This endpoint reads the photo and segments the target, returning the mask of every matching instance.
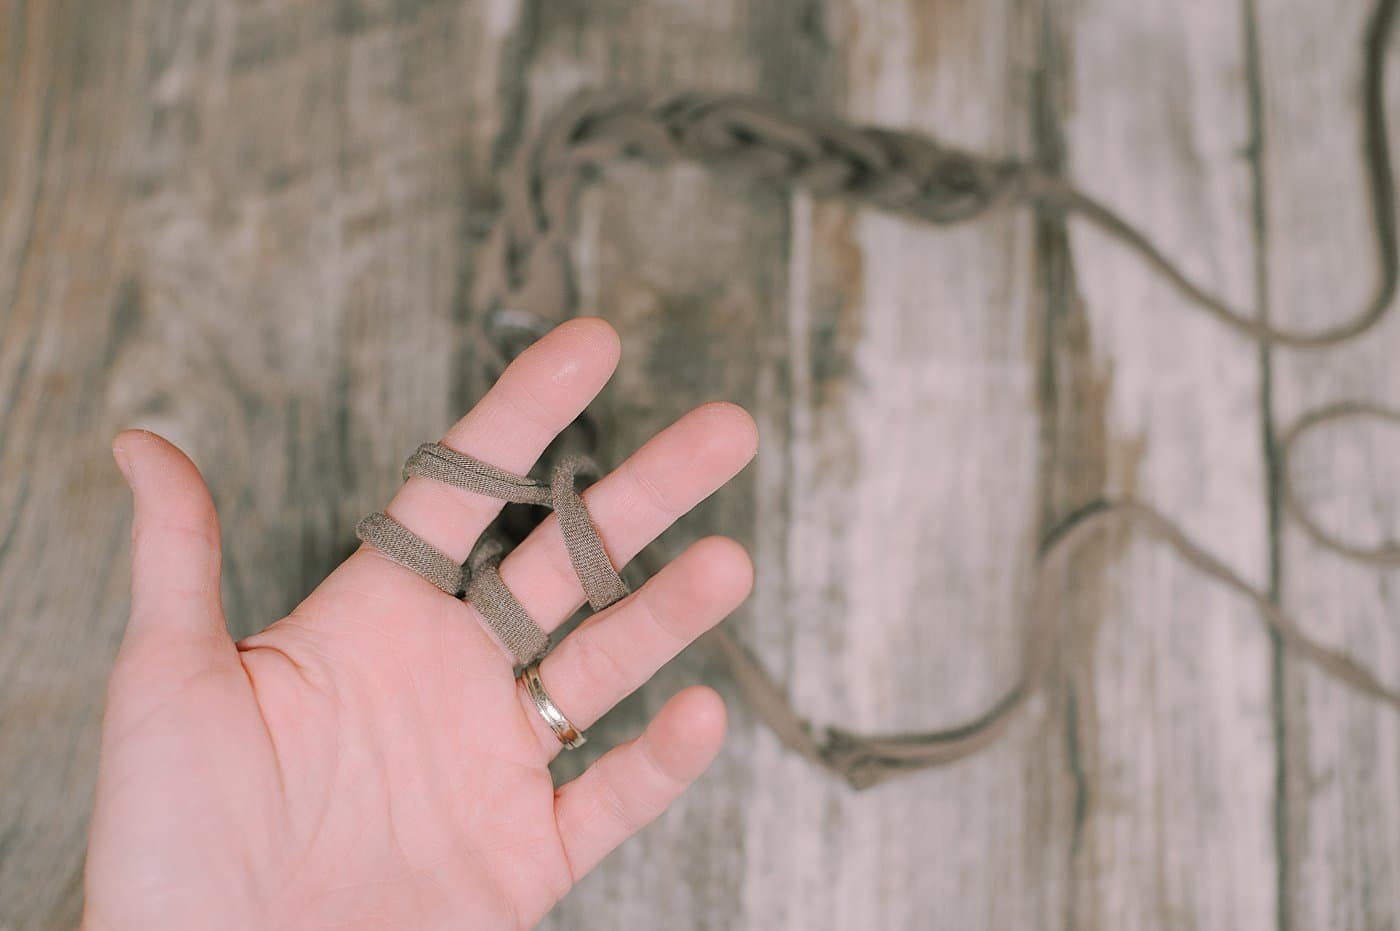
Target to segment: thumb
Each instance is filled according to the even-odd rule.
[[[123,646],[149,642],[169,648],[212,648],[221,653],[230,646],[220,598],[221,552],[218,523],[214,505],[200,472],[187,456],[163,438],[146,431],[133,430],[120,433],[113,442],[113,455],[133,493],[131,614]]]

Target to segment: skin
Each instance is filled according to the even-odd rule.
[[[711,689],[695,686],[672,697],[637,739],[613,749],[575,780],[555,789],[547,765],[561,747],[514,680],[511,660],[472,609],[363,546],[288,616],[237,644],[228,635],[219,595],[220,544],[213,503],[194,464],[156,435],[131,430],[115,438],[114,455],[134,494],[132,613],[110,682],[86,875],[85,929],[350,929],[515,928],[532,926],[611,850],[661,813],[710,764],[724,739],[725,705]],[[721,537],[695,543],[633,595],[580,625],[544,660],[541,675],[555,702],[583,729],[748,596],[752,567],[741,546]],[[752,418],[733,405],[711,403],[679,419],[584,494],[611,558],[619,565],[740,470],[756,451]],[[584,408],[612,374],[620,351],[616,333],[602,320],[584,318],[565,323],[522,354],[481,402],[448,432],[443,443],[515,472],[527,471],[552,437]],[[502,563],[502,577],[541,625],[552,630],[584,602],[556,523],[550,517]],[[415,477],[390,502],[387,511],[453,558],[464,558],[501,502]]]

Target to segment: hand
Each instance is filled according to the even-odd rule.
[[[134,430],[116,437],[114,454],[134,492],[132,609],[110,684],[86,874],[85,929],[323,929],[517,928],[533,925],[608,852],[662,812],[708,765],[722,744],[726,711],[716,692],[695,686],[671,698],[640,737],[606,754],[579,778],[555,790],[547,765],[561,747],[513,677],[512,661],[474,611],[366,546],[357,551],[287,617],[235,645],[219,604],[220,543],[213,503],[194,464],[161,438]],[[713,537],[694,544],[634,594],[579,626],[544,661],[541,673],[552,699],[583,729],[747,597],[753,570],[741,546]],[[754,454],[757,434],[749,416],[733,405],[712,404],[686,414],[584,494],[611,558],[619,567],[676,519],[732,477]],[[611,376],[619,351],[616,334],[602,320],[578,319],[559,327],[520,356],[479,404],[447,433],[443,443],[510,471],[526,472],[555,434],[575,418]],[[558,627],[584,600],[552,515],[503,562],[501,576],[544,629]],[[498,500],[412,477],[386,510],[443,552],[462,559],[501,506]]]

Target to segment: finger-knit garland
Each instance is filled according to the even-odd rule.
[[[577,487],[578,477],[595,477],[598,471],[586,457],[570,456],[556,464],[549,484],[511,473],[439,444],[422,444],[404,464],[403,477],[423,477],[509,502],[548,506],[555,511],[573,565],[592,608],[599,611],[628,595],[627,587],[610,560]],[[413,571],[444,592],[473,605],[496,636],[522,666],[539,659],[548,649],[549,637],[506,586],[498,571],[507,546],[499,536],[488,532],[477,543],[465,564],[461,566],[386,513],[375,511],[357,525],[357,536],[393,561]]]
[[[525,340],[575,308],[570,230],[574,205],[584,184],[612,162],[687,160],[784,188],[799,187],[818,197],[836,197],[936,224],[964,223],[996,209],[1023,205],[1042,214],[1076,215],[1109,235],[1168,281],[1196,308],[1231,330],[1263,344],[1317,349],[1337,345],[1371,330],[1393,304],[1400,279],[1396,188],[1386,133],[1385,50],[1400,8],[1400,0],[1377,0],[1363,42],[1360,137],[1378,274],[1365,303],[1333,324],[1312,332],[1279,328],[1254,309],[1237,307],[1193,280],[1139,229],[1107,205],[1034,164],[957,150],[927,135],[784,113],[759,100],[697,91],[655,98],[605,94],[582,95],[542,124],[540,131],[518,151],[505,176],[501,215],[475,260],[472,301],[488,378],[497,375]],[[831,727],[823,731],[804,719],[761,663],[722,625],[704,638],[728,668],[754,710],[786,746],[861,787],[906,772],[967,757],[996,740],[1048,675],[1063,606],[1063,574],[1073,555],[1105,529],[1126,524],[1166,544],[1190,565],[1247,599],[1285,644],[1336,681],[1400,708],[1400,692],[1340,652],[1311,639],[1271,598],[1191,539],[1162,513],[1131,499],[1089,502],[1045,533],[1026,615],[1022,664],[1016,679],[981,714],[952,728],[918,733],[862,735]],[[1400,566],[1400,543],[1364,547],[1340,540],[1313,521],[1294,492],[1286,461],[1293,445],[1309,428],[1345,418],[1370,417],[1400,422],[1400,412],[1373,404],[1350,402],[1312,412],[1283,433],[1277,450],[1284,510],[1321,546],[1374,565]]]

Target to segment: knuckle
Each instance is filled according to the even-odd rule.
[[[484,495],[429,479],[415,476],[412,480],[419,490],[414,493],[419,494],[428,502],[430,511],[447,515],[464,523],[481,521],[494,514],[500,508],[497,500]]]
[[[565,589],[580,593],[583,591],[581,582],[575,570],[566,544],[556,522],[554,526],[554,533],[557,538],[545,550],[545,557],[543,561],[550,574],[556,578]]]
[[[554,407],[545,402],[526,380],[519,380],[503,385],[502,396],[512,412],[530,428],[545,434],[553,434],[557,428]]]
[[[649,778],[641,781],[649,788],[654,798],[651,807],[658,812],[666,807],[670,800],[685,787],[686,781],[678,778],[667,770],[655,756],[645,735],[638,740],[637,749]]]
[[[644,585],[633,597],[633,603],[639,616],[638,620],[657,631],[671,647],[679,649],[687,643],[687,639],[675,630],[673,624],[674,619],[668,610],[657,602],[663,600],[658,597],[654,587]]]
[[[602,645],[592,630],[583,630],[572,637],[574,650],[572,662],[588,693],[609,696],[616,694],[626,680],[624,668],[618,659]]]
[[[656,481],[647,474],[636,459],[627,459],[624,465],[629,480],[633,483],[641,497],[653,508],[668,520],[673,520],[681,515],[682,511],[668,496]]]
[[[639,815],[635,805],[619,787],[617,780],[610,772],[600,774],[599,794],[601,805],[628,835],[634,833],[645,825],[647,819]]]
[[[201,520],[184,520],[172,521],[153,526],[146,526],[141,522],[136,522],[133,531],[133,542],[135,546],[143,548],[163,539],[179,541],[202,550],[216,553],[219,549],[220,543],[218,525],[209,519]]]

